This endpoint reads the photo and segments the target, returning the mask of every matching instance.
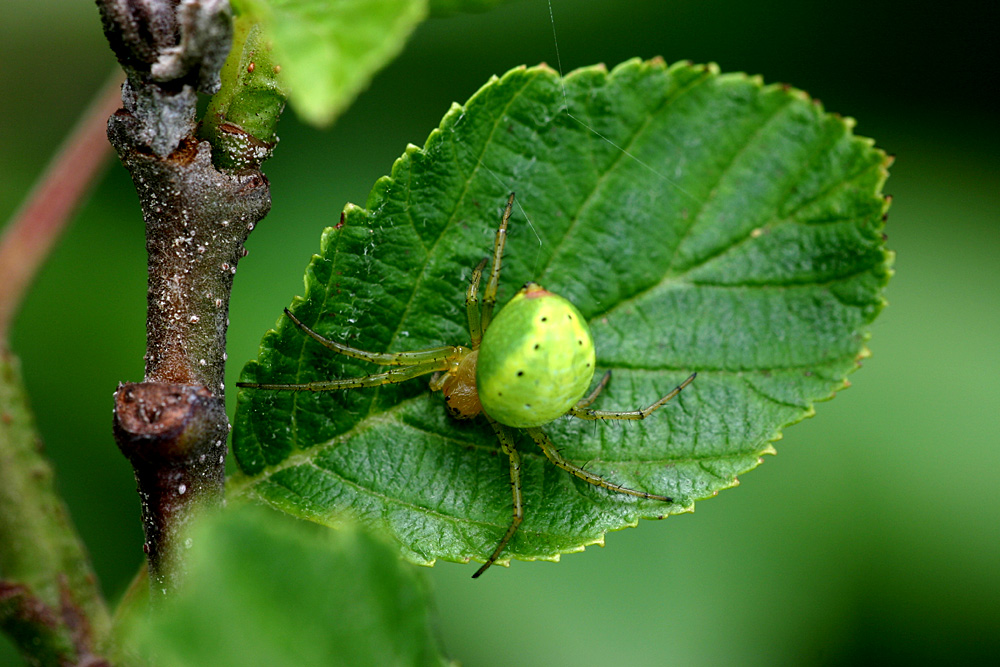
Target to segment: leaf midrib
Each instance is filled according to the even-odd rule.
[[[484,447],[478,440],[462,440],[425,429],[399,418],[397,414],[418,401],[423,400],[430,391],[429,389],[413,397],[404,400],[381,412],[363,417],[350,429],[329,440],[299,450],[279,463],[267,466],[255,475],[240,473],[231,477],[227,482],[227,493],[232,496],[239,497],[249,493],[248,488],[269,480],[272,476],[285,470],[305,465],[309,465],[342,477],[338,473],[315,464],[316,451],[327,451],[353,439],[366,431],[384,424],[390,426],[400,424],[420,433],[424,433],[448,442],[459,443],[463,447],[471,447],[494,452],[495,448]],[[660,459],[569,459],[574,462],[584,463],[598,461],[617,465],[652,465],[685,463],[724,460],[732,456],[756,453],[757,449],[708,456]],[[521,452],[526,456],[542,460],[545,456],[539,451],[531,450]],[[740,375],[742,371],[728,373],[724,371],[718,371],[724,374]],[[347,482],[366,488],[358,483],[342,478]],[[373,494],[380,495],[373,490]]]

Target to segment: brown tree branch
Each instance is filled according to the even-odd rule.
[[[187,524],[205,508],[221,505],[224,488],[225,441],[230,427],[224,410],[225,347],[231,286],[248,234],[270,209],[269,184],[259,169],[220,170],[212,165],[212,145],[195,137],[196,92],[215,93],[219,88],[219,73],[232,39],[232,18],[227,0],[98,0],[106,35],[128,77],[122,91],[123,106],[108,122],[108,136],[136,185],[145,223],[148,266],[146,373],[143,383],[121,385],[115,397],[115,436],[119,447],[133,465],[141,500],[151,591],[154,597],[170,593],[183,579]]]

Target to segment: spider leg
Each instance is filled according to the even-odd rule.
[[[611,372],[609,369],[603,376],[598,384],[588,396],[580,400],[574,407],[574,409],[583,409],[588,407],[592,404],[607,385],[611,377]]]
[[[342,389],[350,389],[400,383],[419,376],[448,369],[451,364],[447,359],[418,365],[414,365],[360,377],[321,381],[317,381],[301,384],[282,384],[238,382],[237,387],[248,388],[293,391],[308,391],[312,392],[331,391]]]
[[[672,498],[635,490],[613,483],[594,473],[588,471],[572,463],[560,454],[546,434],[536,427],[525,429],[542,450],[545,455],[552,463],[579,478],[591,484],[616,492],[635,496],[646,499],[651,499],[671,503],[673,502]]]
[[[460,358],[464,355],[462,348],[454,346],[445,346],[414,351],[387,353],[375,353],[351,347],[323,337],[308,327],[297,318],[286,308],[284,312],[294,324],[304,331],[307,335],[325,347],[345,356],[374,363],[379,365],[402,366],[412,366],[449,359]],[[444,367],[436,370],[444,370]]]
[[[513,499],[513,516],[511,524],[493,552],[486,561],[471,577],[478,578],[497,560],[518,529],[523,520],[523,504],[521,478],[520,474],[521,466],[521,457],[515,446],[514,440],[509,430],[488,416],[487,417],[497,436],[502,449],[508,456],[510,460],[510,481]]]
[[[493,255],[493,262],[488,282],[483,296],[482,319],[482,330],[485,331],[491,320],[495,306],[503,252],[505,244],[509,218],[510,218],[515,194],[511,193],[496,233]]]
[[[567,414],[581,419],[592,420],[642,420],[671,400],[693,381],[698,373],[692,373],[687,379],[666,395],[646,408],[629,411],[615,411],[595,410],[587,408],[585,402],[596,397],[597,390],[581,402],[585,405],[578,404],[570,409]],[[603,388],[599,384],[598,389]]]
[[[483,270],[489,258],[485,258],[474,268],[471,278],[470,284],[467,291],[466,300],[467,317],[470,336],[473,349],[477,349],[481,342],[483,330],[481,319],[481,312],[479,307],[478,290]]]

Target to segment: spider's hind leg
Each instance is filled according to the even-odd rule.
[[[696,378],[697,373],[693,373],[679,385],[670,392],[646,408],[628,411],[615,411],[595,410],[587,407],[593,401],[603,388],[610,376],[610,372],[604,376],[594,392],[569,410],[567,414],[577,418],[588,420],[639,420],[644,419],[675,397]]]
[[[486,561],[472,576],[476,579],[485,572],[499,557],[518,529],[523,520],[523,503],[521,479],[520,475],[521,467],[521,458],[519,453],[516,449],[513,437],[508,429],[487,416],[487,417],[497,436],[502,449],[508,456],[510,460],[510,481],[513,499],[513,517],[510,525],[493,552]]]
[[[612,482],[596,474],[579,467],[568,460],[558,451],[545,433],[536,427],[525,429],[542,450],[545,455],[552,463],[579,478],[591,484],[616,492],[643,498],[672,503],[672,498],[631,489]]]
[[[611,371],[608,369],[602,377],[598,384],[590,394],[582,399],[575,405],[573,409],[581,410],[590,406],[604,389],[607,385],[611,377]]]
[[[302,322],[286,308],[284,312],[291,321],[311,338],[327,348],[342,355],[384,366],[413,366],[437,362],[448,359],[460,358],[465,355],[465,350],[458,346],[445,346],[413,351],[386,353],[376,353],[354,348],[324,337],[314,331]]]

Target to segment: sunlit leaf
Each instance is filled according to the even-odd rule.
[[[503,558],[548,559],[602,541],[606,531],[692,509],[694,502],[736,484],[737,476],[755,467],[784,427],[812,415],[814,402],[832,397],[867,352],[868,326],[881,310],[891,257],[882,240],[887,156],[851,132],[850,120],[827,113],[801,91],[704,66],[631,60],[613,70],[593,66],[562,77],[547,67],[519,68],[491,81],[462,106],[454,105],[421,149],[412,145],[373,189],[364,208],[348,205],[342,223],[324,231],[320,251],[307,268],[305,298],[295,298],[291,308],[304,323],[330,338],[369,350],[409,350],[447,344],[469,344],[463,298],[472,267],[489,252],[499,215],[509,191],[518,195],[501,279],[500,304],[530,279],[572,300],[592,324],[599,368],[614,371],[610,385],[594,407],[629,410],[649,404],[696,370],[698,379],[671,403],[642,423],[594,423],[564,418],[543,427],[567,458],[624,485],[671,497],[675,504],[635,499],[596,488],[552,466],[528,438],[521,437],[526,518]],[[301,517],[332,526],[348,515],[389,532],[412,561],[485,559],[506,529],[512,512],[507,463],[486,423],[454,421],[423,378],[399,385],[317,394],[242,390],[235,422],[234,450],[242,472],[230,487]],[[376,368],[330,353],[283,317],[264,337],[259,358],[244,369],[245,381],[297,383],[369,374]]]
[[[427,14],[427,0],[340,0],[333,2],[310,0],[237,0],[233,3],[242,14],[261,24],[266,36],[273,44],[273,59],[280,67],[293,106],[304,119],[315,124],[328,124],[367,86],[373,75],[399,53],[409,35]]]

